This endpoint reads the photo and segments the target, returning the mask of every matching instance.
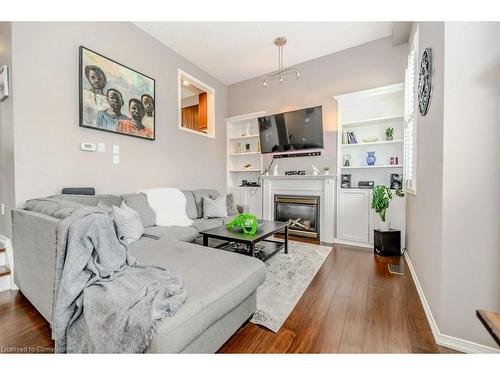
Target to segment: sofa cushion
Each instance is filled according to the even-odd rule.
[[[198,217],[198,211],[196,205],[194,196],[192,192],[190,191],[182,191],[186,197],[186,212],[188,216],[188,218],[193,219],[199,218]]]
[[[192,226],[196,228],[199,232],[216,228],[222,225],[223,225],[223,218],[213,218],[205,219],[207,218],[203,218],[201,219],[194,219],[193,222]]]
[[[212,199],[207,196],[203,196],[203,218],[220,218],[228,216],[227,211],[227,203],[226,196],[221,196],[215,199]]]
[[[158,237],[161,239],[168,239],[181,241],[188,242],[192,242],[197,238],[198,234],[198,230],[191,226],[184,227],[178,226],[168,226],[170,227],[162,226],[152,226],[144,229],[144,233]],[[137,242],[144,241],[142,239]]]
[[[197,218],[202,218],[203,216],[203,196],[207,196],[211,198],[211,199],[215,199],[219,197],[219,193],[217,190],[207,189],[198,189],[200,190],[196,190],[192,191],[194,197],[197,210]]]
[[[207,329],[211,325],[229,312],[250,296],[265,279],[265,268],[263,262],[255,258],[218,250],[184,242],[165,240],[156,241],[145,238],[130,245],[130,249],[133,256],[142,263],[166,266],[175,274],[180,277],[188,295],[185,303],[174,316],[162,319],[158,324],[148,351],[167,353],[180,352]]]
[[[156,221],[156,217],[155,213],[148,204],[146,195],[143,193],[130,193],[132,194],[121,195],[126,205],[139,213],[142,223],[144,227],[149,227],[154,226]]]
[[[139,213],[125,204],[123,201],[120,207],[114,206],[112,208],[112,214],[117,226],[119,238],[129,243],[139,240],[144,232],[144,227],[141,220]]]
[[[123,200],[120,196],[116,195],[92,195],[94,196],[85,195],[61,194],[57,194],[59,195],[54,195],[49,198],[55,198],[77,203],[84,205],[96,207],[99,201],[110,207],[114,205],[119,207]]]
[[[23,208],[25,210],[35,212],[53,217],[57,219],[63,219],[70,215],[75,211],[80,208],[87,207],[78,203],[72,202],[57,198],[48,198],[40,198],[28,200],[25,204]]]

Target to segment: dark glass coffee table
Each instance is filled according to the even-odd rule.
[[[288,222],[284,222],[259,220],[259,226],[256,234],[252,235],[227,229],[225,225],[213,229],[199,232],[203,237],[203,246],[208,246],[209,238],[225,241],[214,247],[224,250],[242,253],[265,261],[283,249],[286,255],[288,252]],[[268,238],[277,233],[284,231],[284,241],[272,240]],[[243,248],[238,248],[235,244],[243,245]]]

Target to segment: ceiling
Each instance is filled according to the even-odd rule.
[[[278,59],[278,48],[272,43],[277,36],[284,36],[289,40],[284,49],[284,66],[290,66],[391,35],[393,30],[393,22],[137,22],[136,25],[153,36],[185,58],[226,84],[230,84],[263,75],[277,69]]]

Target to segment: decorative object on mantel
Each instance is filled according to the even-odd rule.
[[[345,167],[349,167],[350,166],[350,162],[351,156],[350,154],[344,154],[343,158],[344,160],[344,165]]]
[[[376,161],[375,152],[376,151],[367,151],[367,155],[366,160],[368,166],[374,166]]]
[[[278,176],[279,174],[278,169],[278,165],[277,163],[274,167],[273,172],[273,176]]]
[[[419,74],[418,89],[418,97],[419,111],[422,116],[426,115],[428,111],[432,93],[433,77],[433,56],[431,48],[426,48],[422,55],[420,66]]]
[[[149,77],[80,45],[79,52],[79,126],[83,127],[150,140],[155,140],[155,80]]]
[[[404,192],[400,189],[396,189],[394,193],[393,193],[391,189],[383,185],[378,185],[373,188],[373,195],[371,208],[379,215],[382,222],[380,229],[382,231],[388,231],[390,226],[389,222],[386,219],[386,212],[390,205],[390,203],[394,196],[394,194],[398,196],[400,197],[404,197]]]
[[[285,171],[285,176],[298,175],[305,175],[306,173],[306,171],[304,170],[288,170],[290,171]]]
[[[0,69],[0,102],[5,100],[9,95],[9,69],[7,65],[3,65]]]
[[[280,84],[284,82],[284,76],[291,74],[295,75],[296,79],[299,79],[301,67],[293,67],[283,68],[283,48],[287,41],[286,37],[278,37],[274,40],[274,44],[278,47],[279,51],[279,57],[278,70],[271,73],[265,76],[262,84],[266,89],[270,82],[274,80],[278,80]]]
[[[385,132],[386,137],[386,141],[393,141],[393,138],[394,128],[392,128],[390,127],[386,129]]]
[[[313,170],[312,174],[313,176],[317,176],[320,175],[320,170],[314,165],[312,165],[312,170]]]
[[[329,175],[329,170],[331,169],[327,166],[328,167],[324,167],[323,170],[323,174],[325,175]]]

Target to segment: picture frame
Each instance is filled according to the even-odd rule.
[[[155,114],[155,80],[148,76],[86,47],[79,45],[79,127],[103,131],[152,141],[156,140]]]
[[[9,94],[9,69],[7,65],[4,65],[0,67],[0,102],[1,102],[8,98]]]

